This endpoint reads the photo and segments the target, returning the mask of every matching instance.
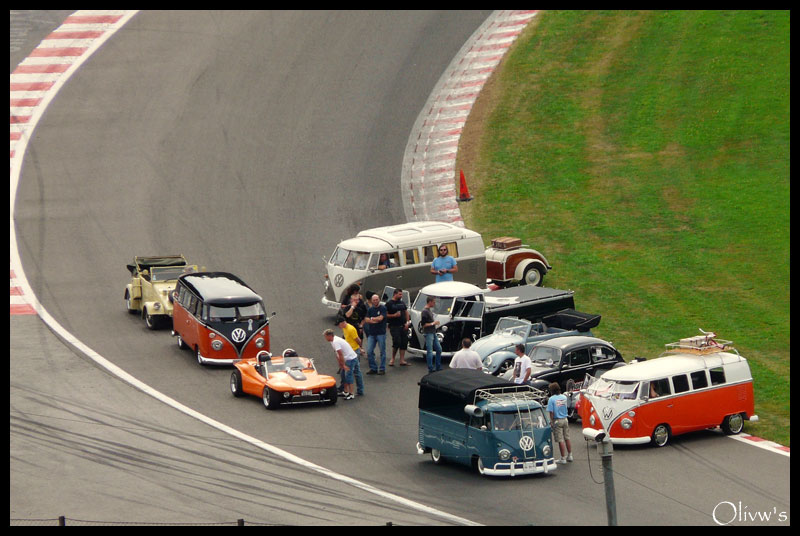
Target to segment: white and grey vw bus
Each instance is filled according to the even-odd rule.
[[[430,272],[431,264],[438,254],[438,247],[444,245],[448,247],[448,253],[458,261],[458,271],[453,279],[485,287],[486,281],[486,256],[482,238],[479,233],[446,222],[423,221],[363,230],[355,237],[340,242],[326,262],[325,287],[321,302],[334,310],[340,307],[344,291],[352,284],[359,284],[363,296],[371,292],[381,294],[386,286],[407,290],[412,300],[421,288],[434,282],[435,278]]]

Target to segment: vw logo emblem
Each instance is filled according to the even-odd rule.
[[[523,451],[527,451],[531,450],[534,446],[534,441],[532,437],[528,436],[524,436],[520,439],[519,444]]]
[[[240,343],[244,341],[246,337],[246,333],[244,329],[240,328],[237,328],[232,331],[231,336],[232,340],[237,343]]]
[[[612,411],[613,411],[611,407],[607,407],[603,409],[603,416],[606,420],[610,419],[612,415]]]
[[[343,285],[344,279],[342,275],[341,274],[337,274],[334,279],[334,283],[336,287],[340,287]]]

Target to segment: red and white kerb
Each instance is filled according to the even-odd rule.
[[[58,90],[77,68],[84,61],[112,34],[137,12],[124,10],[106,11],[75,11],[63,24],[45,38],[17,67],[10,75],[10,114],[11,230],[11,272],[10,315],[36,314],[35,309],[26,299],[24,290],[26,286],[16,248],[13,217],[16,192],[24,153],[33,130],[44,110]]]

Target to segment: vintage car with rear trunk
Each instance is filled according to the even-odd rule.
[[[523,244],[521,239],[514,237],[502,237],[491,240],[491,247],[486,249],[487,277],[493,283],[503,287],[513,282],[537,286],[541,286],[545,275],[552,268],[545,257],[540,253]]]
[[[676,435],[718,427],[727,435],[741,433],[745,421],[758,421],[754,411],[753,380],[747,361],[733,346],[731,341],[717,340],[715,334],[703,332],[700,336],[690,337],[666,345],[667,351],[657,358],[650,360],[639,360],[606,372],[598,378],[588,377],[579,397],[578,409],[584,428],[584,436],[603,431],[614,445],[650,443],[657,447],[663,447]]]

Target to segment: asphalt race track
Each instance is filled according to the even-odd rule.
[[[390,367],[385,376],[366,376],[366,396],[331,407],[296,407],[268,413],[258,399],[234,399],[227,389],[231,368],[200,367],[190,352],[179,350],[168,330],[152,332],[124,309],[125,266],[134,256],[179,253],[208,269],[235,272],[264,297],[268,311],[278,312],[271,324],[273,352],[290,346],[315,359],[322,372],[334,374],[337,363],[321,334],[334,318],[321,304],[323,261],[338,241],[364,228],[404,222],[399,175],[410,130],[443,70],[489,12],[140,12],[98,51],[63,88],[40,122],[26,154],[16,205],[17,241],[27,277],[40,302],[70,333],[133,376],[208,417],[332,471],[447,514],[482,524],[606,524],[606,510],[598,452],[583,442],[578,424],[571,429],[576,461],[545,477],[485,479],[460,466],[433,467],[429,457],[416,455],[417,382],[427,369],[420,359],[410,367]],[[361,489],[253,448],[140,393],[69,350],[32,316],[11,319],[12,517],[96,516],[88,519],[145,522],[212,523],[241,518],[281,524],[426,524],[458,522]],[[709,431],[676,439],[667,449],[618,448],[613,455],[619,524],[713,524],[712,512],[722,501],[745,504],[750,511],[789,511],[789,459],[724,438],[720,432]]]

